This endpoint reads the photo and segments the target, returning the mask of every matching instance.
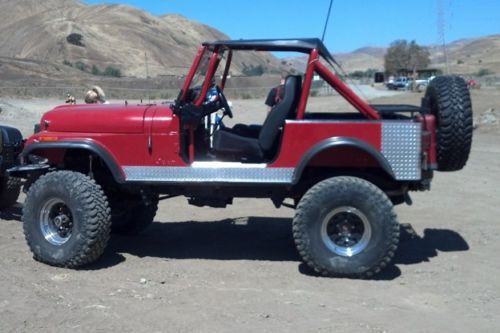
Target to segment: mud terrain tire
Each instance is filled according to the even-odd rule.
[[[110,203],[112,215],[112,224],[111,231],[113,234],[130,235],[135,235],[140,233],[146,229],[154,220],[158,207],[158,195],[153,195],[147,203],[143,201],[141,197],[129,195],[120,195],[114,194],[110,199]]]
[[[21,187],[21,183],[20,179],[6,176],[7,177],[0,177],[0,210],[2,210],[11,207],[16,203],[20,193]]]
[[[40,177],[31,187],[27,195],[23,211],[23,221],[25,238],[33,254],[34,259],[50,265],[73,268],[94,262],[102,255],[109,239],[110,227],[110,211],[107,200],[100,186],[82,173],[67,171],[56,171]]]
[[[391,201],[379,188],[367,181],[354,177],[333,177],[320,182],[309,189],[299,202],[293,222],[293,234],[296,246],[305,263],[321,275],[328,276],[362,278],[371,277],[389,264],[395,253],[399,239],[399,225]]]
[[[465,165],[468,159],[471,148],[473,127],[472,108],[469,90],[465,81],[461,78],[457,76],[440,76],[433,79],[429,85],[426,92],[426,98],[430,105],[431,113],[436,116],[437,126],[437,149],[438,171],[456,171],[462,169]]]

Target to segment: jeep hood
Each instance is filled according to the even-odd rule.
[[[41,128],[53,132],[101,133],[142,133],[144,129],[144,115],[146,110],[152,106],[144,105],[127,106],[120,104],[109,104],[111,105],[98,104],[84,105],[62,105],[44,114],[41,120]]]

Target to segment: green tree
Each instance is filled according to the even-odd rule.
[[[360,79],[364,77],[365,76],[365,72],[360,70],[356,70],[356,71],[349,73],[349,77],[356,79]]]
[[[430,63],[430,56],[429,52],[426,48],[419,45],[414,41],[409,42],[405,40],[395,40],[389,47],[384,57],[385,70],[388,75],[396,75],[400,70],[410,71],[414,71],[427,68]]]

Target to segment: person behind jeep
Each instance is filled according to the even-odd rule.
[[[279,85],[275,87],[270,90],[265,101],[265,103],[268,107],[268,112],[270,112],[275,105],[276,105],[283,99],[284,95],[284,88],[285,80],[288,75],[287,71],[282,71],[281,76],[280,85]]]
[[[85,103],[90,104],[108,104],[110,103],[106,101],[105,96],[103,89],[98,86],[94,86],[93,88],[86,93],[85,99]]]
[[[67,104],[74,105],[76,104],[76,100],[74,96],[69,93],[67,93],[67,98],[65,102]]]

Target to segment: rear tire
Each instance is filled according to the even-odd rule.
[[[436,117],[437,125],[437,149],[438,171],[456,171],[462,169],[465,165],[468,159],[471,148],[473,128],[472,109],[470,94],[466,82],[461,78],[457,76],[440,76],[433,79],[428,86],[425,97],[428,101],[430,105],[431,113]]]
[[[83,174],[69,171],[57,171],[42,176],[31,186],[26,198],[23,210],[23,223],[25,237],[35,260],[51,265],[73,268],[94,262],[102,255],[108,242],[110,230],[110,212],[106,198],[99,185]]]
[[[0,177],[0,210],[2,210],[11,207],[16,203],[20,193],[21,187],[21,180],[18,178],[6,176],[7,177]]]
[[[320,182],[307,191],[300,201],[293,222],[293,234],[297,248],[305,263],[318,273],[325,276],[352,277],[357,278],[370,277],[377,273],[389,263],[393,257],[399,241],[399,225],[392,205],[388,197],[376,186],[364,180],[354,177],[334,177]]]
[[[151,195],[147,203],[139,196],[128,194],[115,194],[110,197],[112,216],[112,234],[133,235],[139,234],[152,224],[158,208],[158,195]]]

